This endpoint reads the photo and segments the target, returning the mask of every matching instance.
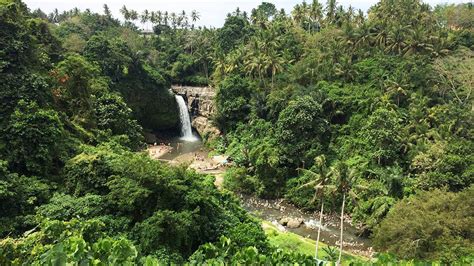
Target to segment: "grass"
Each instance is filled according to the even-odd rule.
[[[292,252],[297,252],[314,257],[316,241],[311,239],[306,238],[291,232],[282,232],[277,229],[273,224],[267,221],[263,221],[262,226],[269,240],[272,245],[285,251]],[[343,251],[342,260],[343,264],[356,261],[365,262],[369,261],[369,259],[364,257],[346,252]],[[323,260],[328,254],[323,250],[329,246],[321,242],[320,241],[319,245],[318,257]],[[337,256],[339,251],[337,248]]]

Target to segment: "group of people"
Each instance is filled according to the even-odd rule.
[[[149,151],[151,156],[154,157],[159,157],[166,153],[171,153],[171,152],[173,148],[170,143],[167,144],[162,142],[158,145],[156,141],[150,148]]]
[[[195,152],[193,157],[195,161],[205,161],[205,160],[204,156],[201,155],[197,153],[196,154]]]

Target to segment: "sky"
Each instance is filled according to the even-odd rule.
[[[158,10],[178,13],[182,10],[189,12],[196,10],[200,14],[201,18],[197,25],[218,27],[222,26],[228,13],[233,11],[238,7],[243,11],[249,12],[261,3],[261,1],[255,0],[192,0],[80,0],[76,1],[64,0],[23,0],[28,6],[32,10],[39,8],[48,13],[56,8],[60,11],[67,10],[77,7],[82,10],[88,8],[92,11],[102,13],[103,9],[103,4],[107,4],[111,10],[114,17],[123,18],[120,14],[119,10],[123,5],[140,12],[145,9],[152,11]],[[376,0],[338,0],[338,3],[346,7],[350,5],[357,9],[361,9],[365,11],[371,6],[379,1]],[[278,9],[284,8],[289,13],[295,5],[302,2],[302,0],[264,0],[275,4]],[[456,3],[467,2],[471,0],[424,0],[429,4],[434,5],[442,3]],[[325,0],[319,1],[325,3]],[[311,3],[311,0],[306,1]]]

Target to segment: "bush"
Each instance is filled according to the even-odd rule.
[[[280,152],[281,154],[280,159],[285,163],[294,167],[301,167],[310,166],[314,158],[324,150],[323,139],[327,134],[329,129],[329,125],[323,114],[322,106],[310,96],[303,96],[289,102],[288,106],[280,113],[276,126],[277,127],[276,136],[281,147]]]
[[[83,197],[75,197],[65,194],[56,193],[51,199],[49,203],[39,206],[36,211],[40,221],[46,218],[57,220],[68,220],[79,217],[84,219],[85,218],[92,218],[99,215],[103,214],[104,210],[104,200],[101,196],[89,194]]]
[[[112,93],[105,93],[99,98],[97,100],[95,104],[95,114],[97,118],[97,125],[100,130],[111,130],[113,135],[126,135],[129,139],[130,143],[129,147],[134,150],[137,150],[144,147],[144,138],[142,132],[142,128],[132,116],[132,111],[126,104],[120,95]]]
[[[68,219],[70,215],[94,215],[102,221],[118,229],[116,233],[127,233],[130,238],[138,241],[140,250],[146,255],[154,255],[157,250],[165,248],[185,256],[189,255],[203,243],[214,241],[221,235],[228,234],[241,224],[255,224],[238,204],[236,199],[218,191],[210,180],[199,174],[180,168],[174,168],[152,159],[145,154],[133,153],[114,143],[104,143],[97,147],[83,147],[84,152],[71,159],[64,170],[67,191],[75,194],[77,198],[66,197],[60,205],[56,199],[46,206],[39,209],[39,212],[57,217],[56,207],[64,205],[64,214],[60,218]],[[237,234],[244,239],[255,239],[256,243],[260,241],[256,236],[262,229],[258,227],[257,231],[241,230]],[[112,217],[122,222],[113,224]],[[86,209],[102,202],[92,210]],[[88,197],[92,202],[83,202]],[[74,201],[77,206],[71,206]],[[77,210],[80,205],[83,209]]]
[[[422,193],[403,200],[395,205],[386,218],[374,232],[374,245],[380,249],[395,254],[404,259],[440,260],[447,263],[457,261],[464,257],[474,253],[474,207],[474,185],[461,192],[455,193],[438,190]]]
[[[308,174],[304,174],[298,177],[289,179],[286,184],[286,190],[285,199],[289,200],[293,204],[300,208],[311,210],[317,209],[319,200],[318,198],[317,201],[312,201],[315,192],[313,186],[309,186],[301,187],[305,184],[312,181],[314,177]]]
[[[104,224],[97,220],[92,220],[80,221],[75,219],[68,222],[64,222],[55,220],[51,221],[45,220],[41,226],[40,230],[19,239],[6,238],[0,241],[0,264],[3,265],[19,264],[24,265],[56,265],[77,264],[90,265],[94,264],[101,265],[110,265],[123,264],[131,265],[136,259],[138,254],[137,250],[131,241],[122,237],[112,238],[103,233]]]
[[[238,122],[245,122],[250,114],[250,109],[251,87],[248,80],[237,76],[229,76],[219,84],[216,97],[216,106],[217,112],[216,117],[216,121],[219,127],[225,131],[234,128]]]
[[[277,250],[270,250],[266,252],[259,251],[256,247],[250,246],[244,247],[240,247],[232,239],[222,236],[217,243],[208,243],[200,247],[188,260],[194,265],[208,264],[211,265],[288,265],[316,265],[316,261],[310,256],[309,256],[294,252],[285,252],[279,249]]]
[[[256,193],[262,189],[262,185],[260,181],[255,177],[248,174],[246,169],[242,167],[237,167],[228,169],[224,176],[224,187],[232,191],[248,194]]]
[[[64,138],[64,132],[63,125],[59,118],[59,114],[55,110],[40,109],[36,102],[28,102],[21,100],[10,118],[9,124],[5,130],[2,137],[5,141],[8,153],[7,157],[12,169],[19,172],[40,175],[45,175],[51,173],[55,165],[61,162],[61,155],[64,155],[62,149],[64,148],[61,144]]]

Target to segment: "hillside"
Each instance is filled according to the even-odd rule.
[[[406,264],[417,263],[474,264],[474,146],[473,137],[474,9],[472,3],[431,6],[418,0],[381,0],[365,12],[337,4],[336,0],[301,2],[291,10],[279,10],[273,3],[261,2],[249,14],[236,7],[220,28],[197,27],[196,22],[203,19],[197,11],[169,12],[162,10],[133,10],[124,5],[116,19],[106,4],[102,13],[76,9],[46,14],[41,10],[31,10],[20,0],[0,0],[0,265],[47,265],[276,264]],[[313,254],[316,241],[281,232],[244,209],[236,193],[256,198],[283,201],[319,218],[319,213],[334,216],[338,221],[337,248],[319,242],[319,255]],[[179,135],[186,106],[195,120],[192,107],[200,101],[206,109],[193,124],[206,129],[188,156],[205,164],[212,159],[198,156],[219,154],[226,167],[221,189],[215,188],[213,174],[199,174],[186,164],[173,165],[173,160],[154,160],[145,152],[147,143],[165,154],[185,147]],[[357,236],[371,241],[376,252],[372,259],[346,253],[344,223],[357,227]],[[183,86],[206,88],[213,93],[173,95]],[[327,222],[322,214],[319,229]]]

